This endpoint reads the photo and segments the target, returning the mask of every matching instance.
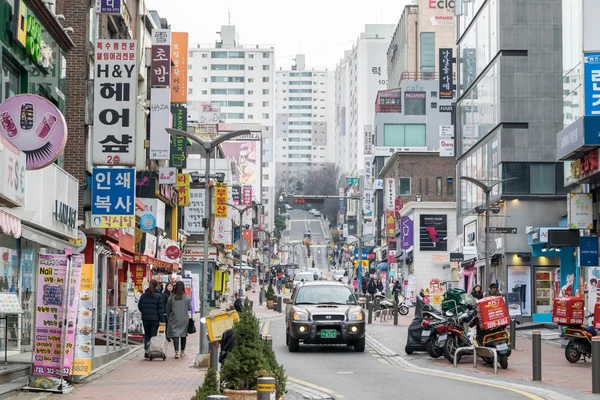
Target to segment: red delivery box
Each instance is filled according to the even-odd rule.
[[[594,328],[596,329],[600,329],[600,302],[599,302],[595,304],[594,311]]]
[[[480,329],[489,330],[508,325],[510,324],[510,319],[507,307],[503,296],[495,296],[493,297],[488,297],[477,301],[476,308]]]
[[[584,300],[579,297],[565,297],[563,298],[555,298],[554,300],[552,318],[552,322],[565,325],[574,324],[583,324],[584,320]]]

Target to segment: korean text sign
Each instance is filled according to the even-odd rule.
[[[62,255],[40,254],[36,294],[35,336],[32,373],[35,375],[60,377],[61,354],[64,350],[63,369],[62,373],[66,376],[71,375],[71,367],[74,354],[75,326],[78,310],[81,271],[83,260],[83,255],[73,255],[72,258],[69,277],[67,276],[68,268],[68,256]],[[63,330],[63,314],[66,310],[67,327]],[[91,342],[89,348],[91,352]]]
[[[185,169],[187,165],[187,139],[183,136],[175,135],[170,138],[171,147],[170,145],[170,155],[169,166],[177,168]],[[181,105],[171,104],[172,123],[172,127],[178,130],[187,131],[187,108]],[[175,102],[171,91],[171,103]]]
[[[135,170],[131,168],[124,169],[110,168],[94,168],[92,176],[92,204],[91,208],[92,220],[92,226],[95,228],[135,228],[135,188],[136,184],[135,175]]]
[[[171,101],[174,103],[187,103],[188,62],[188,33],[184,32],[173,32],[171,40],[172,63],[173,65],[171,73]]]
[[[228,207],[225,203],[227,202],[228,198],[228,187],[224,184],[218,184],[215,188],[214,200],[215,204],[215,218],[228,218]]]
[[[584,79],[585,101],[585,115],[587,116],[600,115],[600,52],[596,52],[592,53],[584,53]]]
[[[153,29],[152,34],[151,63],[151,85],[153,86],[168,87],[171,82],[171,53],[170,49],[171,45],[171,31],[168,29]]]
[[[204,189],[189,189],[189,200],[190,204],[185,210],[184,230],[191,234],[198,234],[203,232],[204,230],[202,226],[202,220],[205,214],[205,196]]]
[[[451,48],[439,48],[439,99],[453,99],[453,52]]]
[[[94,81],[94,123],[92,153],[92,165],[135,165],[136,108],[138,75],[137,70],[137,40],[97,40],[95,49],[96,63]]]
[[[92,312],[90,312],[94,307],[93,297],[94,289],[94,264],[83,264],[81,270],[79,305],[75,346],[75,354],[73,364],[73,375],[89,375],[92,371],[92,353],[89,344],[92,338],[93,320]]]
[[[170,136],[165,129],[170,127],[171,112],[170,114],[170,88],[151,88],[150,132],[150,159],[155,160],[168,160],[170,156],[171,141]]]

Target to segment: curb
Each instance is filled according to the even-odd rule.
[[[497,383],[506,388],[518,390],[539,396],[547,400],[574,400],[575,398],[555,392],[551,390],[538,387],[512,383],[492,377],[481,378],[470,375],[450,372],[437,369],[420,367],[405,359],[402,355],[398,354],[379,341],[371,337],[367,336],[367,345],[384,358],[391,365],[405,369],[410,372],[411,371],[429,374],[435,373],[436,375],[441,377],[467,379],[473,383],[488,384],[491,382]],[[576,398],[583,399],[584,393],[578,393]]]
[[[299,395],[302,399],[313,400],[335,400],[335,398],[328,394],[312,388],[307,387],[297,383],[292,382],[288,380],[286,385],[289,392]]]

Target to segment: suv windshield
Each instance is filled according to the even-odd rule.
[[[356,299],[353,293],[346,286],[339,286],[326,285],[322,286],[305,286],[300,288],[295,298],[294,304],[306,304],[310,305],[327,304],[352,305],[356,305]]]

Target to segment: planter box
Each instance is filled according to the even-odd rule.
[[[255,390],[239,390],[223,389],[223,395],[227,396],[231,400],[258,400],[258,392]]]

